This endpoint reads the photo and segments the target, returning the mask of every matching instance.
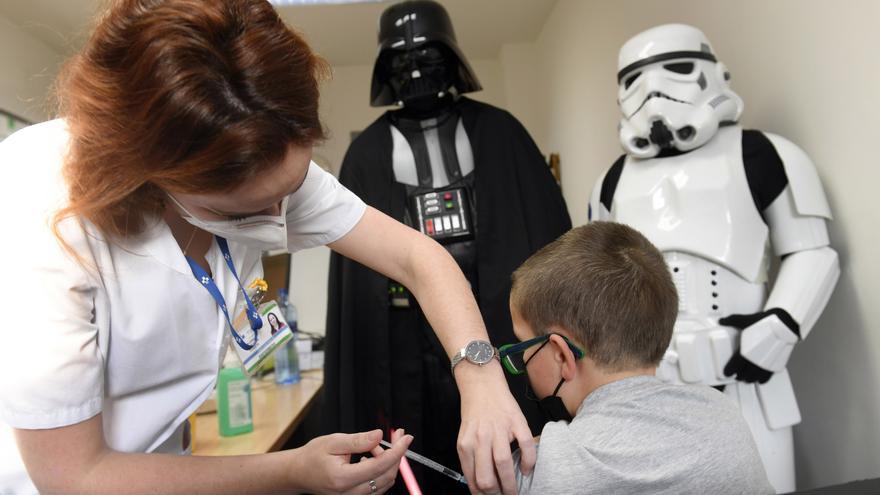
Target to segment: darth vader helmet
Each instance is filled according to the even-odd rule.
[[[450,18],[444,7],[433,0],[410,0],[389,6],[381,15],[378,34],[379,50],[373,72],[371,91],[371,105],[376,107],[406,102],[413,99],[442,94],[453,88],[460,94],[477,91],[483,89],[458,46]]]

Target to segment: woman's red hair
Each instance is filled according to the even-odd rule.
[[[99,20],[84,48],[67,63],[55,87],[60,110],[70,130],[70,145],[64,171],[70,194],[70,204],[55,216],[55,225],[68,215],[91,221],[107,238],[123,238],[143,232],[148,217],[164,210],[165,192],[207,193],[231,190],[256,174],[280,163],[290,145],[309,146],[325,136],[318,117],[319,81],[327,72],[327,65],[313,53],[304,40],[284,24],[274,9],[264,0],[120,0],[113,2]]]

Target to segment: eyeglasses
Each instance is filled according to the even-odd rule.
[[[584,351],[571,342],[567,337],[555,333],[551,333],[514,344],[508,344],[501,346],[498,350],[500,360],[506,371],[512,375],[523,375],[526,371],[527,360],[524,359],[524,352],[529,348],[540,343],[542,348],[549,340],[551,335],[558,335],[563,338],[573,353],[576,359],[581,359],[584,355]]]

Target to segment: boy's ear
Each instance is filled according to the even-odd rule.
[[[561,365],[562,373],[562,378],[569,380],[573,379],[577,372],[577,360],[574,353],[560,334],[564,334],[564,332],[560,332],[558,328],[551,328],[550,331],[554,333],[550,337],[550,344],[552,348],[555,361]]]

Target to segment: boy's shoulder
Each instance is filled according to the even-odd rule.
[[[521,480],[520,485],[531,488],[520,493],[548,493],[577,486],[576,491],[606,492],[620,490],[663,492],[662,487],[676,487],[669,493],[711,491],[721,486],[719,482],[740,477],[745,483],[752,479],[755,492],[762,493],[768,485],[751,435],[735,404],[720,392],[709,387],[667,384],[654,377],[643,376],[629,378],[600,387],[585,399],[573,421],[548,423],[542,431],[537,464],[533,476]],[[571,486],[555,486],[562,480],[568,480]],[[646,480],[656,480],[657,486],[645,486]],[[709,482],[712,486],[696,486]]]
[[[628,443],[635,445],[643,444],[645,440],[655,438],[663,444],[662,440],[677,438],[687,443],[730,437],[749,437],[750,433],[735,403],[721,392],[711,387],[692,385],[682,385],[666,383],[653,376],[636,376],[617,381],[599,388],[585,398],[572,423],[565,428],[572,439],[586,447],[590,447],[607,442],[615,444]],[[564,424],[550,425],[551,431]]]
[[[608,421],[626,421],[649,420],[656,416],[671,416],[686,415],[691,418],[702,415],[709,415],[717,419],[721,416],[740,417],[735,403],[718,390],[707,386],[670,384],[652,376],[641,375],[620,380],[605,385],[597,389],[585,398],[571,426],[590,426],[597,415]]]

